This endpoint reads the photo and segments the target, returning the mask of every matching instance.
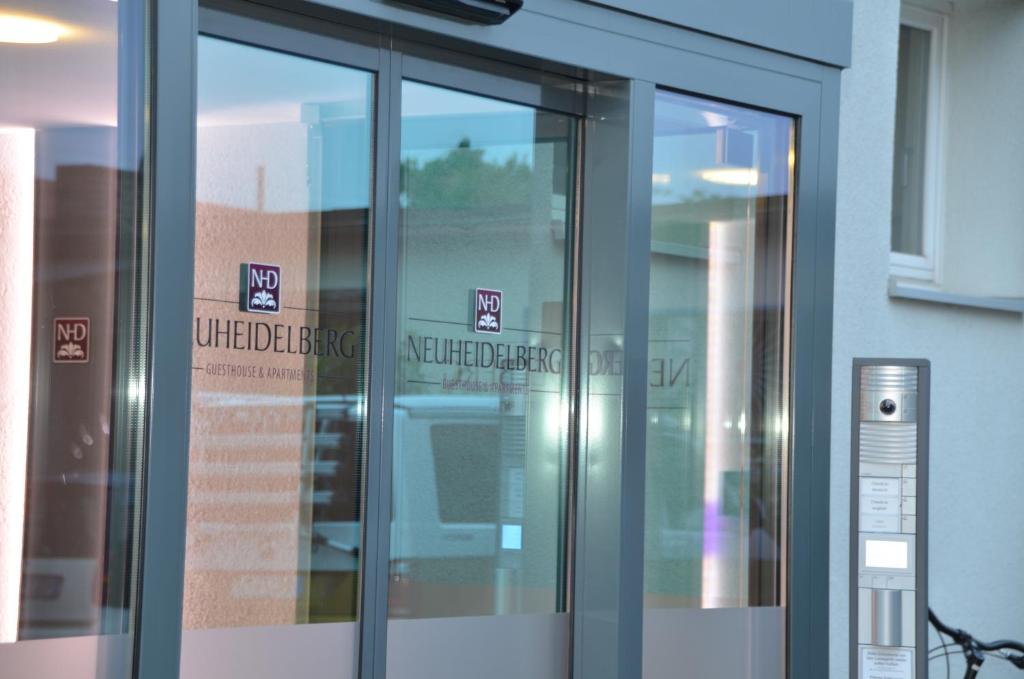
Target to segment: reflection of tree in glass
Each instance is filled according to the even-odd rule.
[[[456,147],[443,156],[423,163],[413,156],[402,162],[402,189],[406,196],[408,208],[454,210],[507,208],[511,206],[529,206],[532,167],[513,154],[503,163],[489,162],[484,157],[485,150],[472,148],[469,138],[463,138]]]
[[[654,240],[700,247],[708,247],[708,223],[714,221],[743,221],[752,222],[756,215],[757,197],[718,195],[697,189],[673,202],[653,205],[652,226],[652,236]]]

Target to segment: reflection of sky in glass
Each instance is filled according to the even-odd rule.
[[[731,186],[713,183],[700,177],[700,171],[714,168],[716,138],[713,129],[700,134],[660,137],[654,147],[654,171],[653,200],[656,205],[687,202],[693,198],[695,193],[700,192],[706,197],[745,197],[756,193],[756,187],[746,186]]]
[[[705,198],[741,198],[762,195],[782,195],[788,191],[788,175],[774,171],[763,174],[770,160],[762,155],[771,151],[762,148],[764,131],[771,130],[778,124],[779,116],[660,91],[657,96],[658,116],[655,126],[653,201],[656,206],[689,202],[698,191]],[[757,186],[716,183],[701,176],[706,170],[762,170]],[[722,158],[719,149],[724,133],[749,137],[752,142],[752,152],[743,160]]]
[[[197,198],[201,203],[213,203],[236,208],[279,213],[369,208],[372,131],[371,110],[374,78],[365,71],[207,37],[199,38]]]
[[[504,164],[511,158],[532,167],[534,162],[534,144],[521,141],[535,139],[535,113],[532,108],[405,80],[402,90],[402,135],[403,159],[415,158],[422,164],[444,156],[467,138],[471,148],[483,150],[483,159],[489,163]]]
[[[198,122],[199,126],[297,122],[303,120],[303,109],[310,105],[329,105],[334,110],[347,110],[350,117],[364,118],[372,81],[366,72],[332,64],[201,36],[198,44],[199,62],[208,67],[199,70],[197,86],[198,98]]]

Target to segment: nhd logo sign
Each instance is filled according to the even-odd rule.
[[[241,265],[240,288],[240,310],[250,312],[272,314],[279,314],[281,305],[281,267],[276,265],[256,263],[246,263]]]
[[[474,298],[474,330],[479,333],[500,334],[502,329],[502,292],[497,290],[476,288]]]
[[[90,321],[88,317],[59,317],[54,319],[54,333],[53,362],[58,363],[88,363],[89,357],[90,343],[89,339]]]

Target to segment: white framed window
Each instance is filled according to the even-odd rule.
[[[904,5],[901,12],[893,166],[891,250],[890,261],[891,273],[898,277],[939,283],[942,233],[943,121],[947,16],[939,12]]]

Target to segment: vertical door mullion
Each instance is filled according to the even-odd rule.
[[[183,598],[188,469],[194,263],[195,202],[195,156],[197,3],[193,0],[152,0],[149,4],[150,24],[148,90],[150,101],[148,182],[151,193],[148,214],[142,215],[150,230],[151,256],[151,323],[148,384],[137,385],[148,407],[147,448],[142,481],[141,556],[134,637],[134,676],[149,679],[178,679]]]
[[[370,292],[371,325],[369,383],[367,411],[368,443],[367,449],[363,553],[363,582],[360,607],[359,663],[359,679],[384,679],[386,672],[387,637],[393,444],[393,422],[398,278],[397,274],[400,162],[401,84],[401,55],[382,46],[376,89],[377,94],[374,181],[374,198]]]
[[[835,230],[832,224],[838,132],[838,84],[829,78],[818,93],[793,108],[806,112],[797,120],[795,206],[792,225],[791,322],[790,450],[789,553],[787,568],[787,677],[798,679],[825,676],[828,666],[829,574],[821,565],[829,555],[829,456],[822,452],[830,449],[832,312]]]
[[[619,677],[642,677],[645,505],[648,356],[652,182],[655,90],[653,83],[634,81],[631,86],[629,132],[629,183],[626,232],[626,277],[624,323],[623,423],[621,477],[620,559],[622,571],[620,586],[621,635],[623,652],[620,656]]]
[[[583,221],[581,251],[579,449],[573,574],[572,677],[588,679],[622,679],[639,677],[642,659],[644,502],[651,183],[655,86],[651,82],[611,81],[594,85],[589,102],[584,166]],[[614,384],[590,374],[590,353],[605,350],[608,336],[621,336],[623,357],[621,379]],[[620,428],[615,440],[604,440],[598,433],[613,423]],[[608,471],[593,471],[599,465],[609,465]]]

